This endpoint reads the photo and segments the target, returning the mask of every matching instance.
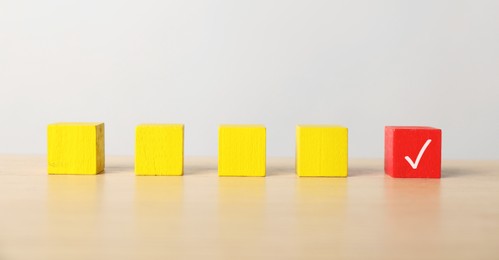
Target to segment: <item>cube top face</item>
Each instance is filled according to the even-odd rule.
[[[340,125],[320,124],[302,124],[295,127],[298,129],[338,129],[336,128],[344,129],[348,129],[345,127]]]
[[[266,128],[262,125],[221,125],[219,128],[219,147],[218,170],[219,176],[266,176]]]
[[[398,126],[387,126],[385,129],[385,172],[389,175],[396,178],[440,178],[441,174],[441,129],[430,127]]]
[[[348,128],[336,125],[298,125],[296,128],[296,171],[298,176],[303,177],[346,177],[348,174]]]
[[[145,124],[141,124],[137,125],[136,129],[143,128],[148,128],[146,127],[155,128],[184,128],[184,124],[168,124],[152,123],[149,123]]]
[[[224,124],[219,126],[219,131],[221,128],[228,129],[234,128],[237,129],[242,129],[240,128],[247,129],[264,129],[265,131],[265,126],[260,124]]]
[[[47,131],[48,147],[48,174],[96,174],[103,171],[105,162],[104,148],[104,123],[57,123],[48,125]]]
[[[440,130],[440,129],[432,127],[426,126],[385,126],[385,129],[398,130]]]
[[[165,176],[179,176],[183,175],[184,156],[184,124],[143,124],[136,127],[135,163],[135,171],[136,175]]]
[[[95,127],[103,125],[102,126],[105,124],[102,122],[57,122],[59,123],[55,123],[49,124],[49,127],[60,126],[73,126],[78,127],[91,126]]]

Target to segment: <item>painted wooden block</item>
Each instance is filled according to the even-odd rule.
[[[296,171],[298,176],[302,177],[306,176],[317,177],[346,177],[348,174],[348,129],[342,126],[328,125],[298,125],[296,128]]]
[[[152,175],[175,176],[179,176],[183,175],[184,159],[184,124],[144,124],[136,127],[135,167],[135,171],[136,175]]]
[[[428,127],[406,126],[385,126],[385,173],[396,178],[440,178],[441,174],[441,130],[436,128]]]
[[[219,146],[218,169],[219,176],[266,176],[266,128],[262,125],[221,125],[219,128]]]
[[[81,175],[96,174],[103,171],[105,165],[104,142],[104,123],[57,123],[48,125],[48,174],[72,174]]]

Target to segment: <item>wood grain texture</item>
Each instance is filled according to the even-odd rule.
[[[308,176],[313,177],[346,177],[348,174],[348,129],[342,126],[326,125],[298,125],[296,128],[296,171],[298,175],[302,177]]]
[[[499,161],[443,161],[441,179],[399,179],[386,176],[383,171],[383,160],[349,160],[349,178],[300,178],[295,175],[293,158],[267,158],[267,178],[217,177],[217,158],[185,158],[185,176],[155,177],[138,177],[134,175],[134,157],[107,156],[106,174],[79,176],[46,174],[46,158],[41,156],[4,156],[0,157],[0,259],[10,260],[39,259],[233,259],[447,259],[497,259],[499,250]]]
[[[48,174],[96,174],[104,171],[105,161],[104,128],[104,123],[57,123],[49,125],[47,130],[48,154]]]
[[[385,173],[395,178],[440,178],[441,174],[441,139],[442,133],[440,129],[429,127],[407,126],[385,126]]]
[[[266,175],[266,130],[264,126],[260,125],[221,125],[219,128],[219,148],[218,170],[219,176],[259,176],[261,177]]]
[[[154,175],[177,176],[183,175],[184,155],[184,124],[144,124],[136,127],[135,162],[135,171],[136,175]]]

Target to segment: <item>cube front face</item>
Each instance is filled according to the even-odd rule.
[[[266,176],[266,130],[264,126],[258,125],[223,125],[219,127],[219,147],[218,170],[219,176]]]
[[[396,178],[441,178],[441,130],[436,128],[428,127],[419,127],[387,126],[385,129],[385,173]]]
[[[48,125],[48,174],[74,174],[78,175],[95,174],[102,172],[105,164],[104,143],[104,123],[57,123]]]
[[[296,169],[297,175],[303,177],[307,176],[314,177],[346,177],[348,174],[348,129],[340,126],[325,126],[303,125],[296,126]]]
[[[135,165],[135,171],[136,175],[146,175],[179,176],[183,175],[184,159],[184,125],[180,124],[144,124],[136,127]]]

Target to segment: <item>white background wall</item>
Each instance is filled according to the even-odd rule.
[[[264,123],[267,127],[267,146],[269,156],[293,156],[295,125],[299,123],[333,123],[348,126],[350,133],[350,156],[382,158],[383,154],[383,125],[428,125],[443,128],[443,158],[448,159],[499,159],[499,0],[446,1],[436,0],[413,1],[387,0],[320,1],[260,0],[237,1],[231,0],[127,1],[115,0],[49,1],[0,0],[0,153],[46,153],[46,124],[61,121],[104,121],[106,125],[106,149],[108,154],[133,154],[135,125],[144,122],[178,122],[186,124],[186,155],[217,155],[217,125],[221,123]]]

